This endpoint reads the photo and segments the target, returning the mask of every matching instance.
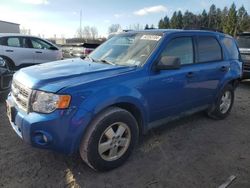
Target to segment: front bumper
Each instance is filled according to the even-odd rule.
[[[30,144],[35,147],[57,151],[66,154],[70,154],[74,153],[78,151],[81,140],[85,130],[91,119],[91,113],[83,109],[72,108],[65,110],[56,110],[55,112],[48,114],[42,114],[33,112],[27,113],[18,108],[15,104],[10,94],[6,100],[7,106],[7,112],[10,122],[12,128],[23,141]]]

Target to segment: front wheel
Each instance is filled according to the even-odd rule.
[[[227,85],[222,91],[218,99],[213,107],[209,110],[208,115],[213,118],[216,119],[223,119],[227,117],[230,112],[234,102],[234,90],[233,86],[229,85]]]
[[[91,124],[86,134],[82,140],[80,147],[80,154],[83,160],[92,168],[96,170],[103,171],[110,170],[119,166],[123,164],[127,159],[131,153],[138,140],[139,131],[137,122],[133,115],[129,112],[123,109],[116,107],[112,107],[107,109],[97,116]]]

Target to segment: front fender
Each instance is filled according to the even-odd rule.
[[[143,119],[143,122],[148,122],[147,118],[148,116],[148,104],[145,98],[139,90],[128,88],[129,87],[119,85],[119,86],[114,87],[110,88],[104,88],[98,91],[87,97],[81,105],[80,108],[84,108],[85,110],[89,111],[93,114],[93,118],[94,117],[104,109],[110,106],[120,103],[128,103],[134,105],[140,112]]]

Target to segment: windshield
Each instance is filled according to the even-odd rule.
[[[238,44],[239,48],[250,48],[250,34],[249,36],[245,35],[246,36],[238,36],[237,39]]]
[[[161,36],[160,35],[140,33],[125,33],[127,34],[122,34],[114,36],[102,45],[89,55],[89,58],[93,60],[94,61],[98,61],[115,65],[130,66],[137,66],[145,63],[147,59],[161,38]]]

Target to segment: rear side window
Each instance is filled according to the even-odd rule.
[[[222,60],[222,52],[221,47],[217,40],[213,37],[209,36],[198,36],[197,39],[197,61],[200,63],[205,62],[218,61]]]
[[[21,47],[21,45],[20,41],[18,37],[11,37],[7,38],[7,46],[16,47]]]
[[[190,37],[180,37],[174,39],[169,42],[163,52],[162,52],[161,56],[167,56],[178,57],[180,60],[182,65],[187,64],[192,64],[193,62],[193,47],[192,38]]]
[[[229,60],[238,60],[240,56],[239,54],[238,47],[236,45],[235,41],[233,39],[226,37],[225,36],[222,40],[222,42],[224,45],[226,50],[229,57]]]

